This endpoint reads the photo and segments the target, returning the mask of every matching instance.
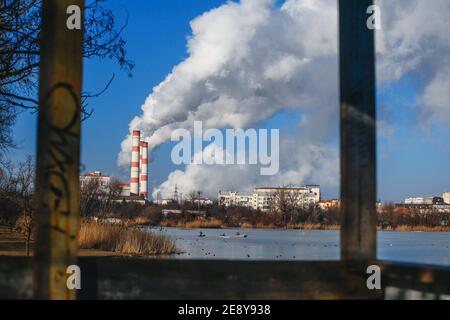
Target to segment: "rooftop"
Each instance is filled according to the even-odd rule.
[[[94,172],[89,172],[84,174],[83,176],[88,177],[95,177],[108,178],[111,176],[103,175],[101,171],[92,171]]]

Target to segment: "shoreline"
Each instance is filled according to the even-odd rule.
[[[7,226],[0,225],[0,256],[5,256],[26,257],[25,240],[22,234],[19,233],[11,228]],[[114,252],[91,249],[80,249],[78,256],[83,257],[123,257],[118,253]],[[32,249],[29,257],[33,256]],[[33,244],[31,242],[31,249],[33,248]]]
[[[162,258],[179,253],[174,242],[167,238],[152,234],[143,232],[140,236],[136,230],[125,227],[119,230],[120,234],[114,234],[112,239],[108,239],[108,235],[97,235],[98,237],[89,236],[84,242],[92,242],[92,244],[83,244],[82,235],[79,235],[79,242],[78,257],[88,257],[135,258]],[[25,236],[10,226],[0,224],[0,257],[10,256],[17,257],[27,257]],[[30,253],[29,257],[33,257],[33,241],[30,244]],[[146,242],[147,246],[147,250],[143,250],[142,242]],[[108,229],[103,230],[108,232],[117,230]],[[102,231],[96,227],[95,232]],[[134,241],[126,241],[131,237]],[[108,250],[108,248],[114,248],[114,250]],[[128,234],[127,231],[133,231]],[[152,251],[149,254],[148,250]]]
[[[152,226],[142,224],[141,227],[162,228],[196,229],[214,229],[219,230],[224,229],[243,229],[241,230],[249,229],[272,230],[284,230],[323,231],[336,231],[340,230],[340,225],[334,225],[322,226],[314,224],[309,224],[288,226],[287,228],[281,227],[262,225],[254,225],[244,224],[240,226],[227,226],[223,225],[219,226],[216,225],[212,226],[207,223],[204,224],[200,223],[189,223],[185,224],[177,222],[178,223],[166,223],[162,225]],[[395,228],[391,227],[383,228],[377,226],[377,232],[413,232],[422,233],[426,232],[433,233],[450,233],[450,226],[442,227],[411,226],[401,225]]]
[[[341,227],[337,225],[324,226],[310,225],[297,225],[286,228],[282,228],[270,226],[255,226],[245,225],[237,227],[219,226],[221,227],[181,226],[178,222],[177,226],[157,226],[141,225],[139,226],[153,229],[166,228],[173,228],[197,230],[202,229],[210,229],[221,230],[234,229],[247,230],[251,229],[260,230],[272,230],[285,231],[289,230],[308,231],[338,231]],[[0,256],[15,256],[22,257],[26,256],[25,249],[25,241],[22,235],[9,227],[0,225]],[[119,252],[101,250],[97,249],[79,249],[79,257],[102,257],[121,258],[134,257],[138,256],[142,258],[150,258],[148,259],[162,258],[179,254],[178,251],[168,255],[164,254],[158,255],[132,255]],[[434,228],[426,227],[420,227],[400,226],[397,228],[387,228],[383,229],[380,227],[376,228],[378,232],[403,232],[426,233],[450,233],[450,227],[438,227]],[[31,251],[30,257],[33,255]]]

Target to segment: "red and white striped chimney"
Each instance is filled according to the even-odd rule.
[[[141,162],[140,183],[140,195],[144,197],[146,199],[148,199],[148,143],[146,142],[141,142]]]
[[[132,141],[131,166],[131,174],[130,189],[130,193],[133,195],[139,195],[139,184],[140,180],[139,178],[140,156],[140,140],[141,132],[136,130],[134,132],[133,130]]]

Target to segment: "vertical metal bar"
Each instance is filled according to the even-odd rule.
[[[37,220],[33,287],[35,299],[76,299],[76,292],[68,290],[66,268],[77,263],[77,235],[79,220],[79,184],[80,128],[82,71],[82,52],[83,28],[70,30],[67,26],[67,21],[70,15],[67,11],[68,6],[75,5],[81,9],[81,21],[83,21],[83,0],[43,0],[42,5],[42,25],[40,53],[39,111],[37,153],[36,194],[35,204]]]
[[[367,28],[367,8],[373,4],[373,0],[339,0],[340,65],[340,83],[341,89],[340,106],[341,116],[340,120],[341,130],[341,256],[342,260],[363,260],[376,258],[376,119],[375,86],[375,57],[374,30]]]

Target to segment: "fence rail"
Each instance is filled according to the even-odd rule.
[[[246,300],[259,299],[379,299],[426,298],[437,299],[450,298],[450,268],[446,267],[426,266],[375,261],[368,263],[351,263],[340,261],[324,261],[278,262],[259,261],[253,262],[235,261],[168,260],[125,258],[79,258],[82,275],[82,288],[77,298],[84,299],[209,299],[242,299]],[[32,299],[32,264],[30,259],[17,257],[0,258],[0,273],[9,275],[0,279],[0,298],[19,299]],[[381,267],[382,290],[368,290],[366,283],[368,276],[366,272],[368,264],[375,264]]]
[[[82,271],[82,288],[78,298],[120,299],[332,299],[362,299],[407,298],[414,291],[417,298],[446,298],[450,293],[450,268],[444,268],[376,262],[382,269],[382,290],[367,290],[366,262],[376,256],[376,128],[374,31],[366,28],[367,10],[374,0],[339,0],[341,108],[341,194],[343,213],[341,235],[341,262],[268,262],[164,260],[101,258],[80,258],[78,263]],[[41,55],[40,108],[37,183],[37,234],[34,265],[28,258],[0,258],[0,298],[32,299],[33,273],[34,268],[34,297],[42,299],[74,299],[73,293],[66,290],[64,268],[76,260],[77,244],[76,237],[79,209],[78,178],[80,133],[80,100],[82,68],[82,31],[70,31],[65,28],[66,7],[74,1],[45,0],[42,13],[43,22]],[[82,8],[83,0],[75,0]]]

